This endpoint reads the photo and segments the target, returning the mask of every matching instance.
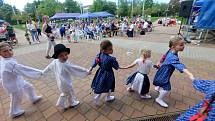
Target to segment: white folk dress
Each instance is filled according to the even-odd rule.
[[[138,71],[136,71],[132,74],[130,75],[126,81],[126,84],[129,84],[130,83],[132,87],[132,89],[136,91],[137,91],[140,95],[142,91],[142,93],[147,93],[149,89],[149,87],[143,87],[145,86],[149,86],[148,82],[149,84],[148,76],[147,76],[150,72],[150,70],[153,66],[153,64],[151,60],[147,59],[143,62],[143,59],[141,58],[137,59],[132,63],[138,65],[137,70]],[[144,84],[144,81],[147,81],[147,84]],[[144,90],[141,88],[145,88]]]

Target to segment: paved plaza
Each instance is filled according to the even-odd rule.
[[[202,93],[196,91],[192,86],[192,82],[185,75],[175,71],[171,79],[172,89],[171,91],[165,100],[169,103],[169,108],[161,108],[154,100],[158,94],[154,89],[152,82],[156,69],[152,70],[150,76],[149,74],[151,84],[150,93],[152,95],[152,99],[141,99],[137,93],[133,92],[127,92],[123,81],[135,70],[135,68],[128,70],[121,70],[115,71],[116,83],[116,88],[113,94],[116,98],[116,100],[112,102],[105,102],[104,99],[105,94],[102,96],[100,104],[98,107],[95,106],[93,100],[94,95],[90,87],[94,75],[97,68],[96,68],[91,75],[83,79],[74,79],[73,85],[77,97],[81,102],[79,106],[65,110],[60,109],[55,106],[59,95],[59,92],[57,88],[56,81],[52,73],[38,80],[29,80],[35,87],[38,94],[43,96],[43,99],[38,103],[34,105],[29,102],[25,97],[22,106],[26,111],[24,115],[15,119],[8,118],[8,114],[10,98],[6,94],[0,86],[0,121],[12,121],[10,120],[19,121],[83,121],[87,120],[92,121],[99,121],[122,120],[152,115],[161,114],[178,111],[183,111],[199,102],[204,96]],[[164,52],[168,50],[168,37],[177,33],[177,27],[171,27],[167,28],[163,27],[157,27],[154,32],[148,34],[142,37],[136,37],[132,39],[128,39],[125,37],[120,37],[110,38],[114,46],[114,55],[122,66],[130,64],[133,61],[138,57],[139,49],[144,48],[150,48],[152,51],[152,60],[155,64]],[[185,50],[180,56],[181,60],[194,75],[196,78],[205,79],[215,79],[215,61],[214,48],[205,46],[195,46],[187,45]],[[41,39],[42,43],[29,46],[27,42],[24,38],[24,32],[17,30],[18,37],[20,41],[20,45],[14,49],[17,60],[21,63],[39,69],[44,69],[52,60],[45,59],[46,40],[43,36]],[[66,45],[71,48],[71,53],[69,57],[69,61],[86,68],[90,68],[91,63],[96,54],[99,52],[99,41],[93,41],[83,40],[79,43],[75,44],[69,44],[64,40]],[[60,43],[60,40],[56,41]]]

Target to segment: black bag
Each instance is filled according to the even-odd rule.
[[[143,30],[141,30],[140,35],[145,35],[145,31]]]

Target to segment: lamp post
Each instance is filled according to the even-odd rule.
[[[132,0],[132,8],[131,13],[131,17],[133,17],[133,10],[134,4],[134,0]]]
[[[142,13],[142,17],[144,17],[144,12],[145,4],[145,0],[143,0]]]

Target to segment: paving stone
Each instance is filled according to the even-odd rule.
[[[102,115],[101,115],[94,121],[111,121],[109,119]]]
[[[109,119],[114,120],[120,120],[123,116],[123,114],[115,110],[112,110],[110,114],[108,116]]]

